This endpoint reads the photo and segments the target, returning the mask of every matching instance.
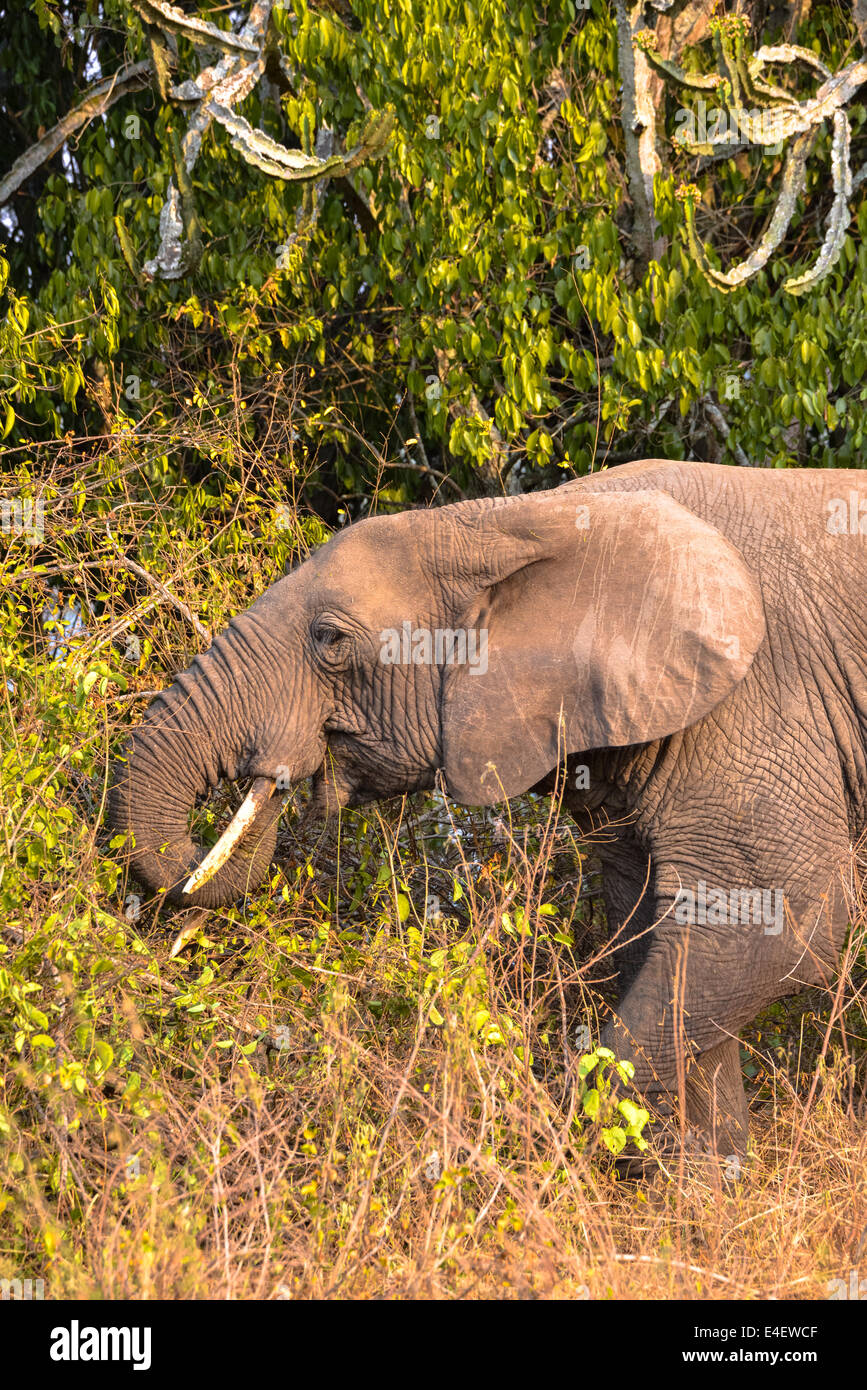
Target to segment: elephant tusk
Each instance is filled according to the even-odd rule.
[[[229,859],[238,844],[247,832],[261,809],[271,797],[275,788],[275,780],[268,777],[260,777],[255,780],[242,805],[221,837],[208,853],[185,884],[183,890],[184,894],[192,894],[208,882]]]

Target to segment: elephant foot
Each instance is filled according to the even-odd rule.
[[[746,1165],[749,1133],[748,1111],[740,1063],[740,1046],[737,1038],[731,1038],[692,1059],[686,1076],[681,1115],[660,1096],[652,1107],[655,1116],[648,1137],[658,1162],[668,1170],[683,1157],[692,1168],[698,1167],[709,1177],[713,1171],[726,1183],[737,1182],[742,1176]]]
[[[611,1166],[620,1180],[648,1182],[666,1185],[684,1173],[716,1186],[728,1187],[742,1179],[746,1172],[747,1158],[732,1151],[721,1153],[716,1150],[710,1135],[701,1131],[688,1129],[684,1132],[669,1119],[657,1120],[652,1117],[644,1132],[649,1146],[642,1154],[623,1154],[612,1160]]]
[[[654,1172],[668,1172],[684,1158],[691,1167],[699,1166],[706,1175],[713,1169],[725,1183],[736,1182],[743,1174],[746,1164],[749,1132],[748,1111],[740,1064],[740,1050],[737,1038],[731,1038],[694,1058],[689,1065],[681,1106],[664,1092],[645,1094],[645,1103],[652,1116],[642,1135],[650,1144],[646,1153],[621,1157],[616,1162],[618,1177],[645,1178]]]

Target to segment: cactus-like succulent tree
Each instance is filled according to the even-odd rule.
[[[783,241],[805,184],[807,161],[820,128],[828,119],[832,122],[831,163],[834,197],[822,246],[813,265],[804,274],[788,277],[783,286],[790,294],[803,294],[821,281],[838,261],[851,216],[849,202],[853,191],[867,176],[867,165],[853,178],[850,165],[850,125],[844,108],[867,78],[867,58],[857,59],[835,74],[810,50],[792,43],[760,48],[750,55],[746,46],[751,21],[743,14],[716,15],[710,20],[718,71],[705,74],[690,73],[658,53],[654,31],[645,29],[635,35],[634,43],[661,74],[687,89],[716,92],[727,118],[697,139],[685,124],[678,134],[680,142],[694,154],[711,155],[732,144],[732,130],[736,130],[739,143],[786,151],[780,191],[770,222],[748,258],[724,272],[713,266],[695,230],[695,209],[701,193],[694,183],[682,183],[676,193],[684,206],[686,235],[691,254],[710,283],[723,292],[731,292],[762,269]],[[811,99],[800,100],[765,77],[766,65],[805,63],[824,80]]]

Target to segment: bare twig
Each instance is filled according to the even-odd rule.
[[[141,566],[126,557],[117,556],[117,563],[143,580],[177,610],[186,619],[201,638],[210,643],[212,639],[212,635],[209,629],[202,624],[185,604],[178,598],[160,581],[150,574]]]

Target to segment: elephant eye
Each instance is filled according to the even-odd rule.
[[[328,618],[320,616],[315,619],[311,626],[311,634],[316,644],[319,649],[333,655],[349,641],[349,635]]]

